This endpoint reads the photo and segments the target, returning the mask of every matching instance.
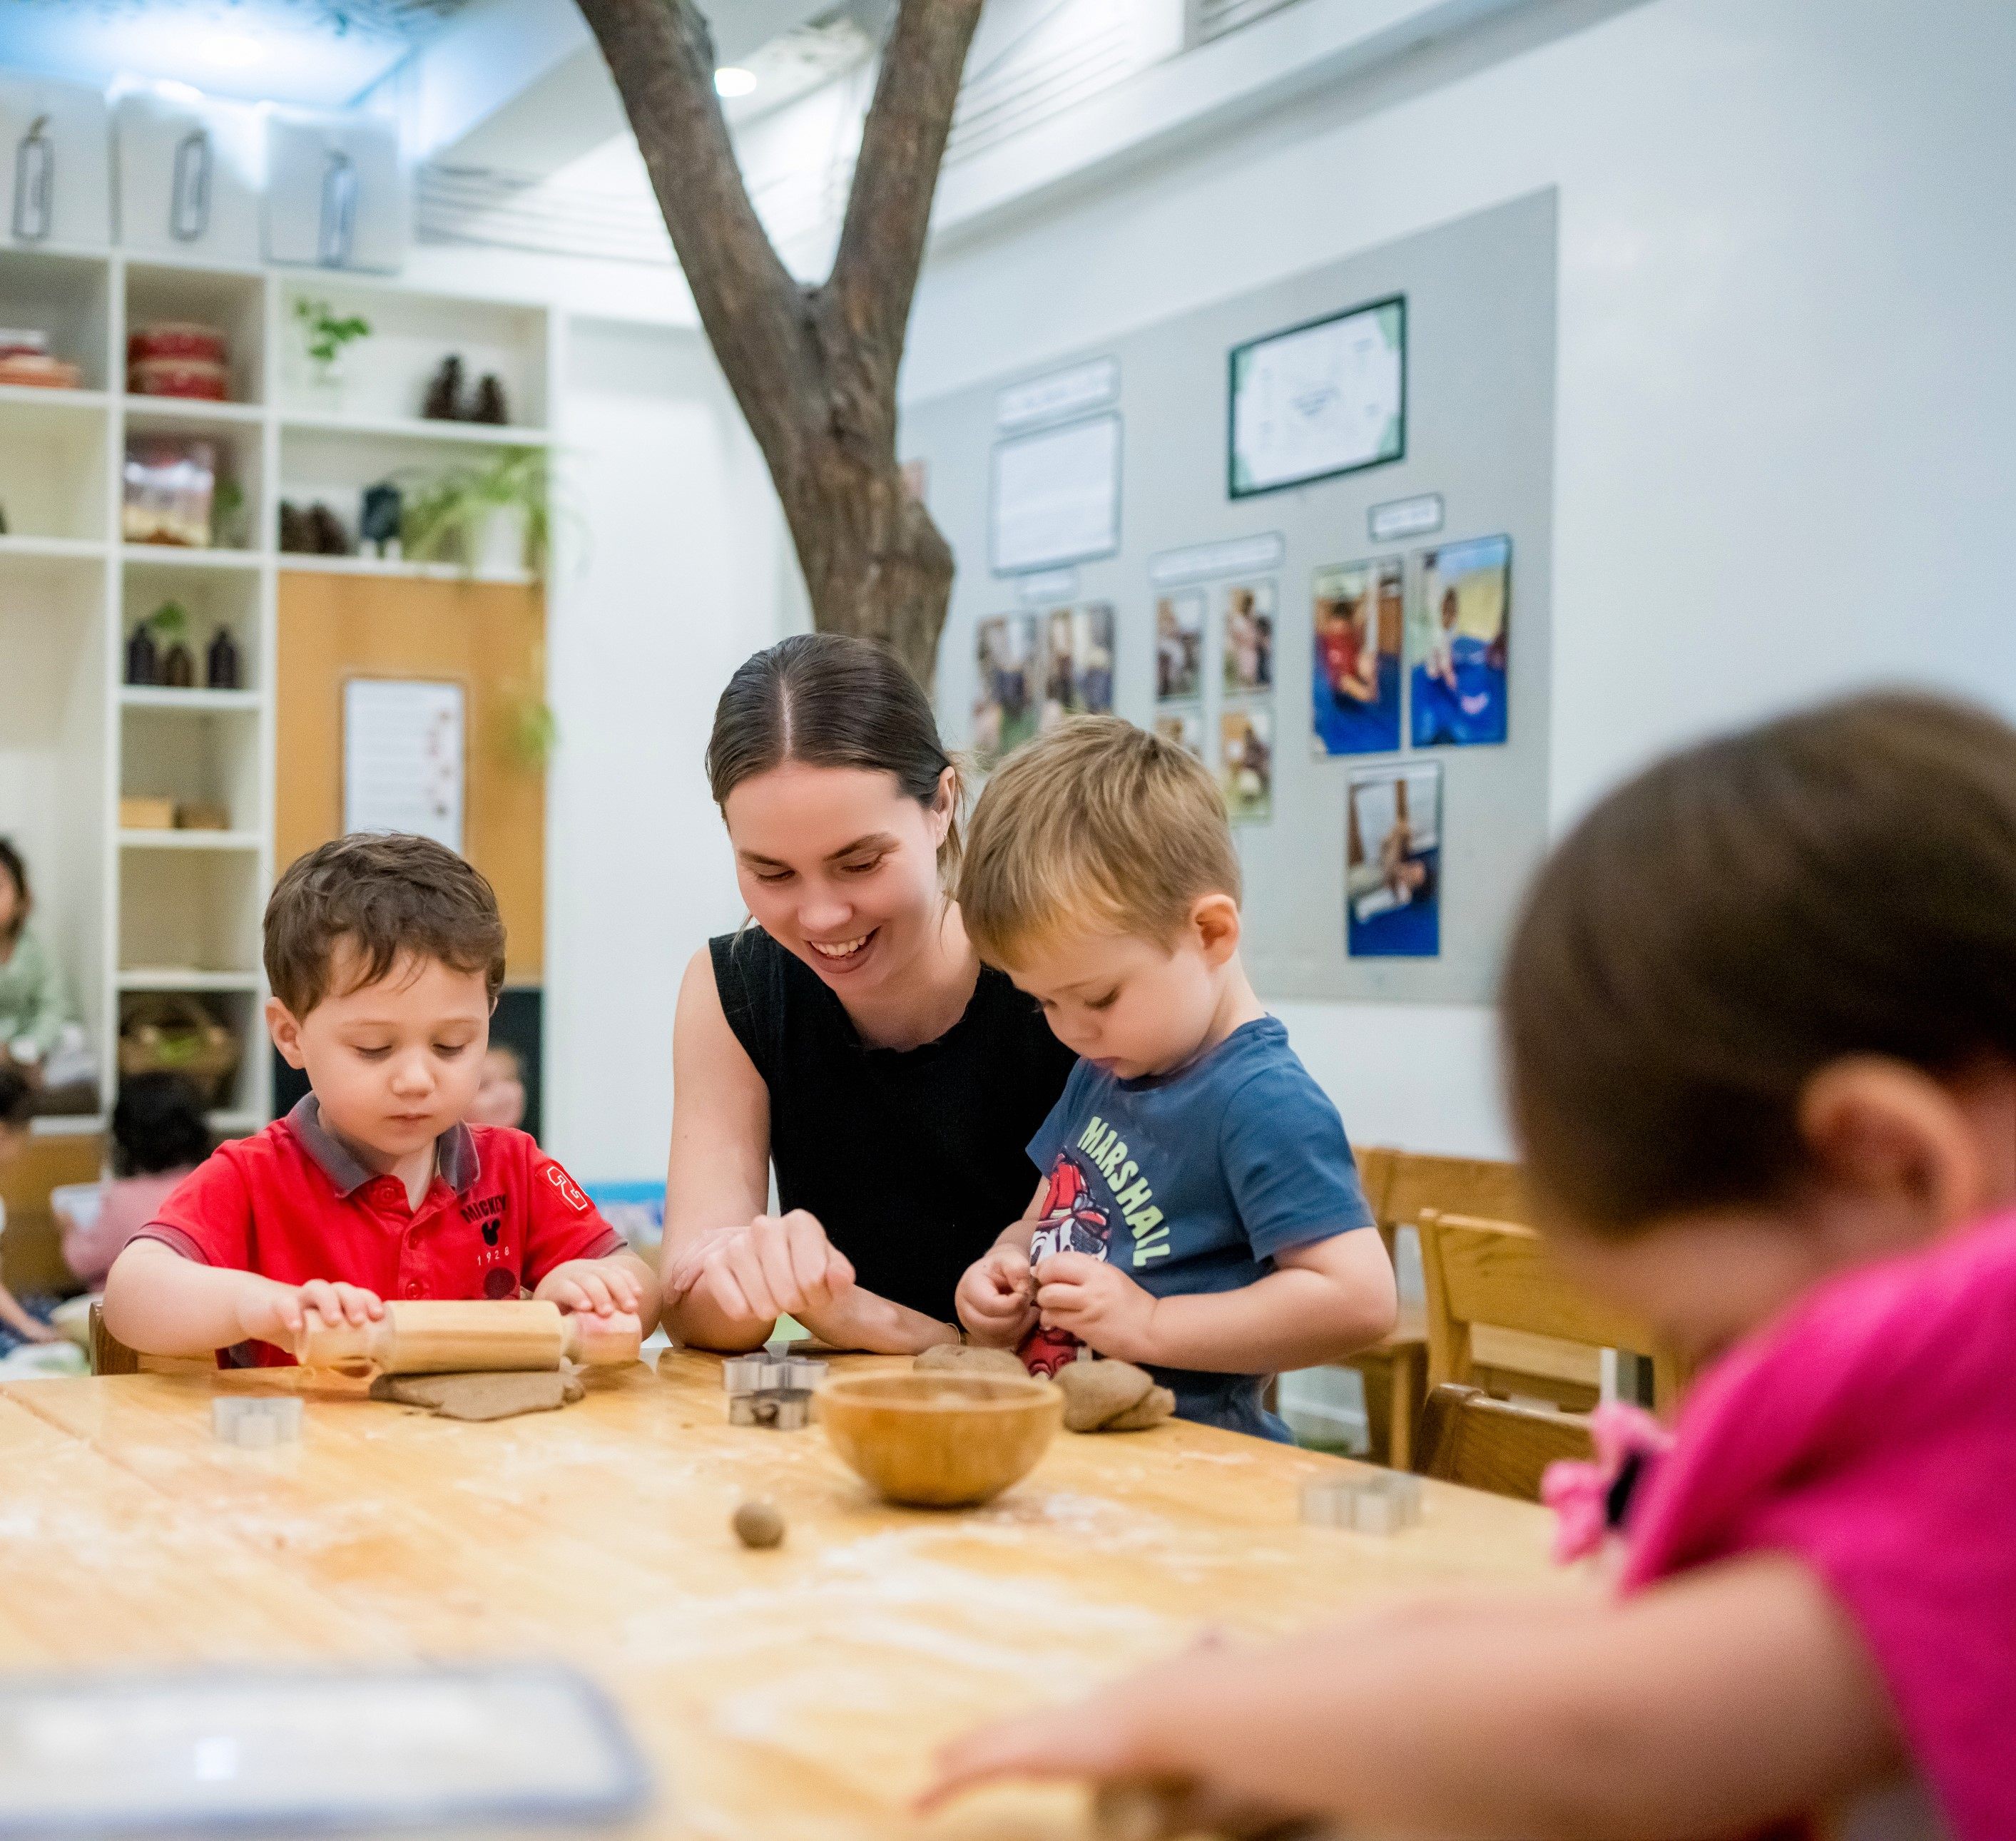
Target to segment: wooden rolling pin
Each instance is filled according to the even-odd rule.
[[[639,1359],[642,1331],[634,1315],[563,1314],[556,1303],[542,1300],[424,1300],[388,1303],[383,1318],[362,1325],[317,1324],[305,1331],[296,1353],[301,1365],[359,1377],[391,1375],[558,1369],[564,1358],[591,1366],[619,1365]]]

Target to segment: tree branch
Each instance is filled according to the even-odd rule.
[[[981,12],[981,0],[903,0],[883,56],[874,96],[868,114],[829,289],[858,355],[884,370],[892,394],[913,296],[920,270],[936,184],[967,54]]]
[[[789,468],[819,413],[815,397],[821,386],[808,334],[808,303],[805,292],[779,260],[750,200],[714,85],[715,56],[709,29],[690,0],[578,0],[622,98],[685,277],[711,346],[774,472]]]

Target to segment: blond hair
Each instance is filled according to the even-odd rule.
[[[985,960],[1007,965],[1030,944],[1074,927],[1103,929],[1172,944],[1199,896],[1222,892],[1239,900],[1242,881],[1222,796],[1205,767],[1186,750],[1114,716],[1075,717],[1017,750],[992,777],[974,812],[956,894],[967,931]]]

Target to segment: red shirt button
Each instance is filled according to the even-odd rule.
[[[405,1295],[409,1298],[417,1299],[422,1295],[423,1287],[417,1281],[409,1281],[405,1286]]]
[[[417,1248],[419,1243],[421,1236],[418,1229],[415,1228],[409,1232],[407,1237],[407,1243],[409,1248]]]

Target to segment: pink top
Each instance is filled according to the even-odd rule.
[[[172,1171],[110,1180],[100,1185],[99,1211],[95,1220],[74,1228],[67,1226],[62,1237],[63,1258],[77,1278],[94,1290],[101,1288],[113,1263],[130,1239],[151,1221],[168,1196],[190,1174],[189,1167]]]
[[[2016,1331],[2016,1210],[1921,1253],[1850,1272],[1818,1289],[1706,1375],[1681,1415],[1676,1442],[1632,1511],[1625,1590],[1734,1554],[1773,1549],[1795,1554],[1820,1577],[1856,1625],[1886,1682],[1916,1767],[1958,1841],[2007,1841],[2016,1831],[2016,1394],[2010,1358]]]

